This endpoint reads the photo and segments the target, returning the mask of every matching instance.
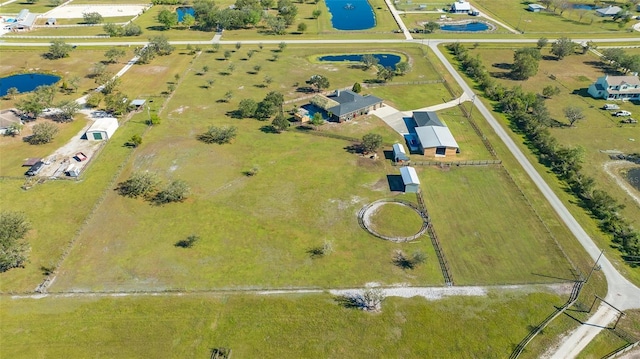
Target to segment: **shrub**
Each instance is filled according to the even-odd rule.
[[[155,174],[147,172],[136,172],[127,180],[120,183],[116,189],[122,195],[127,197],[136,198],[140,196],[148,196],[155,191],[160,182],[157,178]]]
[[[236,133],[237,129],[235,126],[226,126],[220,127],[214,126],[210,126],[208,130],[204,133],[198,136],[198,139],[203,142],[210,144],[212,143],[221,144],[229,143],[236,137]]]
[[[175,202],[180,202],[184,201],[187,197],[190,189],[186,182],[179,180],[175,180],[168,185],[165,189],[157,193],[153,198],[153,202],[158,205]]]

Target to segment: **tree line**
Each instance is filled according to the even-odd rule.
[[[545,103],[545,98],[535,93],[526,92],[519,86],[508,88],[496,82],[490,75],[478,57],[471,56],[466,48],[457,42],[447,45],[448,50],[455,56],[464,72],[477,82],[488,98],[497,102],[497,108],[504,113],[515,129],[526,137],[528,145],[543,163],[553,171],[560,179],[566,183],[571,191],[579,200],[583,208],[587,209],[598,221],[602,231],[610,235],[614,246],[620,251],[625,259],[640,255],[640,233],[619,212],[625,207],[606,192],[596,187],[594,178],[584,174],[582,170],[584,151],[583,147],[573,147],[561,145],[550,133],[548,129],[551,125],[551,118]]]

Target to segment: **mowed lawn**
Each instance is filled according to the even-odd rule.
[[[52,357],[133,358],[161,357],[166,358],[208,358],[212,348],[231,348],[233,357],[242,358],[338,357],[345,358],[383,357],[406,358],[451,358],[456,357],[505,358],[528,332],[530,327],[545,318],[564,299],[549,293],[528,294],[515,292],[493,293],[483,297],[457,297],[431,301],[420,298],[389,298],[383,303],[382,312],[374,314],[342,307],[328,294],[273,296],[243,295],[216,296],[208,295],[102,298],[50,297],[36,300],[0,298],[0,313],[3,319],[0,324],[3,356],[14,358]],[[569,326],[547,331],[536,339],[557,335]]]
[[[573,279],[570,266],[531,208],[527,204],[515,185],[510,181],[502,168],[496,167],[455,167],[447,171],[431,168],[419,168],[418,172],[421,179],[425,201],[444,252],[452,270],[455,283],[461,285],[533,282],[540,283],[565,279],[569,280]]]

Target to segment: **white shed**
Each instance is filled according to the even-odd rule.
[[[88,140],[108,140],[114,133],[118,127],[118,120],[115,118],[106,117],[97,119],[86,132],[86,136]]]
[[[411,193],[415,193],[419,192],[420,188],[420,181],[416,172],[414,168],[406,166],[408,167],[401,167],[400,172],[405,188],[405,192]]]

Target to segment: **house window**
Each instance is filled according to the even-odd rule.
[[[446,155],[446,147],[437,147],[435,153],[437,155],[444,155],[442,156]]]
[[[96,133],[93,133],[94,140],[102,140],[103,138],[102,133],[98,132],[94,132]]]

